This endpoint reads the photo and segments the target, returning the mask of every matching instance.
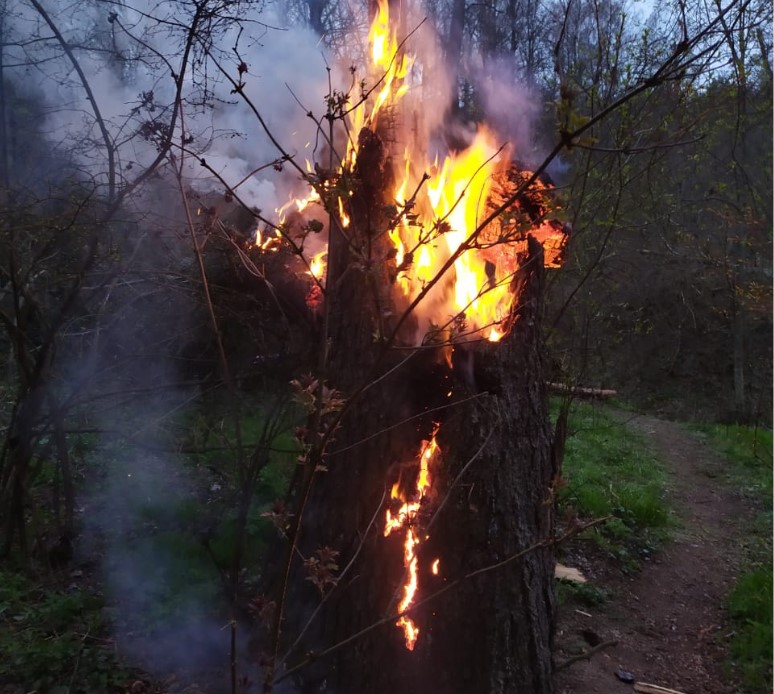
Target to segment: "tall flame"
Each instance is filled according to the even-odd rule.
[[[524,218],[500,219],[483,229],[478,228],[493,209],[490,199],[493,175],[499,176],[510,167],[511,150],[498,146],[494,135],[482,125],[467,149],[449,154],[440,162],[415,144],[401,153],[389,152],[396,172],[394,189],[385,192],[388,199],[394,199],[396,212],[386,233],[394,249],[395,285],[408,303],[427,295],[419,308],[422,324],[448,331],[452,340],[484,338],[496,342],[504,337],[509,327],[505,322],[514,303],[513,278],[526,248]],[[416,70],[417,78],[410,74],[416,59],[407,53],[398,39],[397,24],[391,16],[388,0],[377,0],[377,10],[368,34],[371,83],[362,82],[363,92],[347,116],[348,143],[339,173],[341,182],[356,164],[359,135],[364,128],[390,130],[396,121],[389,112],[403,99],[423,71]],[[336,216],[338,227],[347,231],[351,223],[350,193],[339,189],[335,174],[305,198],[292,199],[278,211],[281,221],[292,206],[301,213],[311,203],[323,203],[328,213]],[[566,238],[559,224],[537,220],[528,231],[544,245],[546,265],[557,267]],[[307,258],[316,277],[319,258]],[[312,181],[316,168],[307,159],[307,171]],[[530,190],[545,191],[547,186],[536,181]],[[435,282],[441,272],[447,273],[442,282]],[[416,105],[415,119],[421,111],[421,104]],[[390,114],[387,124],[379,120]]]
[[[459,253],[454,265],[456,276],[454,296],[454,306],[456,312],[463,313],[479,327],[493,326],[501,321],[507,314],[511,296],[506,285],[496,283],[496,279],[487,272],[487,264],[475,249],[462,246],[477,228],[482,218],[491,184],[491,175],[495,166],[494,157],[495,153],[494,138],[486,129],[480,129],[470,147],[459,155],[447,157],[437,180],[428,184],[428,194],[436,217],[446,220],[450,228],[444,235],[450,258]]]
[[[440,166],[427,159],[424,152],[404,150],[402,164],[403,176],[391,195],[404,213],[389,235],[395,249],[395,262],[400,271],[396,282],[408,300],[414,300],[453,256],[454,296],[443,315],[432,317],[436,324],[448,323],[453,316],[463,315],[470,331],[480,331],[494,342],[504,334],[500,323],[508,314],[513,298],[508,288],[510,277],[506,272],[497,273],[496,268],[483,257],[475,242],[465,245],[483,217],[493,173],[498,164],[498,152],[493,135],[482,127],[470,146],[462,152],[447,156]],[[373,73],[381,77],[370,111],[363,104],[354,111],[353,130],[356,134],[363,126],[373,126],[382,109],[398,103],[407,90],[406,77],[415,59],[404,54],[397,39],[396,28],[391,25],[387,0],[379,0],[377,12],[370,29],[369,39]],[[423,188],[424,171],[432,168],[437,172]],[[409,191],[420,191],[410,202]],[[409,223],[408,212],[417,216]]]
[[[413,58],[400,51],[396,27],[391,25],[389,11],[388,0],[378,0],[377,13],[371,25],[368,38],[370,49],[371,66],[374,73],[379,75],[380,79],[372,89],[375,95],[372,99],[364,100],[355,107],[350,115],[351,129],[356,136],[349,141],[344,163],[353,166],[355,159],[355,145],[357,141],[357,135],[364,126],[373,127],[376,123],[379,115],[385,106],[394,106],[409,89],[404,81],[413,63]]]

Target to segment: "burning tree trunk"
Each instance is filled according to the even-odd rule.
[[[329,385],[340,391],[348,403],[302,502],[298,546],[306,560],[292,571],[283,645],[298,685],[305,692],[475,692],[550,691],[550,638],[553,603],[553,557],[546,545],[514,560],[516,554],[549,538],[551,531],[551,462],[540,339],[543,260],[541,244],[530,241],[527,260],[513,282],[520,303],[512,312],[512,329],[500,343],[469,343],[450,359],[451,346],[395,350],[383,338],[394,325],[389,266],[392,256],[385,228],[388,168],[379,138],[365,128],[361,133],[350,208],[352,223],[347,231],[331,229],[328,284]],[[333,563],[344,569],[335,584]]]

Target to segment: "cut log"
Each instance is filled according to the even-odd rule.
[[[575,568],[565,566],[561,564],[556,564],[555,569],[555,579],[566,580],[573,582],[582,584],[587,582],[587,580],[579,570]]]

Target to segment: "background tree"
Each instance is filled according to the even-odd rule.
[[[749,265],[730,249],[729,233],[716,215],[728,220],[709,177],[720,176],[725,191],[737,171],[735,138],[729,141],[727,127],[737,109],[736,88],[726,68],[730,57],[720,33],[713,34],[715,50],[705,54],[697,68],[686,72],[673,86],[622,109],[592,141],[584,143],[572,159],[583,175],[573,177],[571,199],[576,236],[573,257],[563,272],[575,279],[558,283],[558,329],[569,355],[577,356],[591,378],[612,382],[626,393],[656,407],[681,408],[684,413],[746,419],[766,408],[770,395],[761,391],[749,394],[743,407],[737,398],[734,405],[726,394],[739,391],[743,372],[768,368],[770,361],[767,342],[749,337],[737,318],[729,320],[738,304],[723,288],[736,277],[723,258],[730,252],[749,270],[742,271],[757,288],[768,271],[762,261],[770,241],[756,230],[769,213],[751,201],[769,199],[768,149],[756,149],[764,159],[753,165],[756,174],[745,178],[749,212],[730,215],[744,225],[737,229],[745,247],[759,249],[749,254]],[[767,138],[766,115],[771,108],[766,72],[762,70],[757,114],[746,122],[744,139]],[[761,337],[769,330],[768,321],[758,312],[754,332]],[[742,366],[742,344],[750,346],[755,354]],[[695,398],[689,403],[676,396],[677,390],[687,388]],[[633,354],[644,368],[632,375],[629,359]],[[635,55],[647,55],[644,45],[635,45]],[[675,41],[681,30],[678,13],[675,18]],[[572,311],[565,310],[569,297],[576,303]],[[666,38],[656,38],[655,45],[665,45]],[[627,71],[617,66],[615,72],[622,75]],[[621,58],[631,67],[632,57]],[[741,14],[749,19],[749,6]]]

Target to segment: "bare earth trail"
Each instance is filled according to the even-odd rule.
[[[557,674],[557,694],[575,694],[631,692],[633,687],[618,680],[614,672],[619,669],[635,674],[636,680],[692,694],[727,694],[737,690],[724,675],[726,628],[723,604],[738,571],[743,553],[744,532],[752,513],[748,503],[724,484],[724,462],[714,451],[675,423],[619,411],[615,416],[623,424],[642,434],[670,472],[669,501],[680,521],[674,540],[630,577],[612,568],[595,564],[580,567],[593,584],[610,590],[613,598],[600,607],[576,609],[572,606],[562,607],[557,634],[557,663],[575,654],[583,632],[592,632],[588,650],[598,638],[602,642],[617,640],[618,645],[599,651],[589,661],[579,661]]]

